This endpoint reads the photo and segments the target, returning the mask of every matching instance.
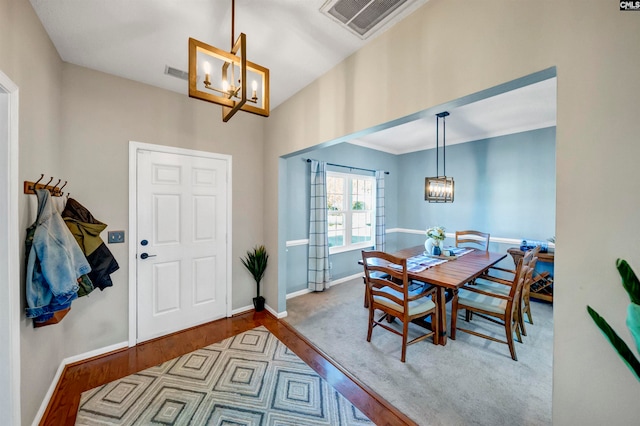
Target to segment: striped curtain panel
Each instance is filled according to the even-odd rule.
[[[375,171],[376,185],[376,227],[375,246],[375,250],[381,251],[385,250],[386,237],[385,216],[385,171]]]
[[[326,182],[326,163],[312,160],[310,170],[310,211],[309,234],[308,271],[308,288],[313,291],[322,291],[330,286],[329,257],[327,207]]]

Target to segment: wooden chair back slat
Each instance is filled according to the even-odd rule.
[[[488,251],[490,238],[490,234],[478,231],[472,230],[464,230],[462,231],[456,231],[455,238],[455,246],[458,247],[470,246],[477,249],[481,250]]]

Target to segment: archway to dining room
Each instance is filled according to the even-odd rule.
[[[354,172],[355,168],[390,171],[385,179],[386,235],[386,252],[424,243],[424,228],[434,225],[444,225],[449,235],[460,228],[487,230],[491,233],[490,250],[506,253],[509,248],[517,248],[523,239],[542,240],[553,250],[554,244],[547,240],[555,236],[555,127],[556,69],[550,68],[397,120],[302,151],[289,154],[280,160],[281,183],[279,208],[281,244],[279,263],[280,282],[286,282],[286,289],[279,288],[279,297],[287,299],[288,322],[358,378],[376,389],[381,386],[360,365],[395,361],[395,353],[386,353],[384,347],[387,337],[379,337],[379,343],[367,344],[362,334],[367,321],[337,315],[329,307],[346,305],[345,298],[357,299],[346,311],[363,313],[362,266],[357,266],[360,250],[336,252],[330,256],[332,284],[349,283],[318,294],[313,303],[299,303],[307,292],[308,212],[308,158],[335,164],[333,171]],[[534,301],[540,320],[530,326],[531,332],[520,347],[518,363],[509,364],[508,349],[490,349],[488,358],[494,357],[515,375],[521,366],[536,373],[537,400],[550,421],[553,335],[553,306],[545,301]],[[450,112],[447,123],[446,171],[456,179],[456,198],[453,204],[431,204],[424,201],[424,178],[435,174],[435,114],[445,110]],[[510,127],[483,133],[478,123],[492,119],[491,111],[504,111],[500,98],[512,103],[507,109],[526,115],[522,107],[545,109],[537,125],[510,122]],[[468,344],[482,349],[485,340],[458,336],[457,347]],[[408,362],[412,362],[412,351],[440,353],[443,348],[420,348],[420,344],[409,348]],[[466,371],[492,370],[490,364],[465,363],[472,369]],[[373,346],[372,358],[364,363],[362,345]],[[465,139],[460,128],[476,126],[475,136]],[[397,385],[411,378],[398,373],[397,377],[384,376]],[[414,360],[438,368],[432,356]],[[460,117],[477,105],[478,118]],[[513,259],[508,255],[499,266],[513,268]],[[470,380],[484,380],[480,374],[467,374]],[[344,346],[338,344],[344,335],[349,336]],[[441,412],[441,418],[453,419],[448,412]],[[518,403],[532,404],[518,396]],[[354,344],[361,336],[362,346]]]

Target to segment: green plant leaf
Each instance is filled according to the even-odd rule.
[[[628,263],[623,259],[617,259],[616,266],[621,276],[623,286],[629,295],[632,303],[640,306],[640,282],[632,269]]]
[[[628,307],[627,312],[627,317],[626,324],[632,335],[635,341],[636,345],[636,350],[640,355],[640,306],[634,303],[630,303]]]
[[[264,244],[259,246],[255,246],[252,250],[247,251],[246,256],[240,259],[242,263],[252,275],[256,283],[257,289],[257,296],[260,297],[260,283],[264,275],[268,261],[268,255]]]
[[[626,344],[609,325],[605,319],[589,306],[587,304],[587,311],[594,321],[616,350],[628,367],[634,374],[640,382],[640,363]]]

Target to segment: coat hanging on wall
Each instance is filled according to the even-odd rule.
[[[62,216],[67,226],[75,238],[86,257],[92,269],[88,275],[94,287],[100,288],[102,290],[113,285],[110,274],[119,269],[119,265],[106,245],[99,235],[108,225],[98,220],[83,206],[73,198],[69,198],[63,211]]]
[[[58,322],[69,310],[72,301],[76,299],[78,290],[77,279],[83,275],[90,272],[91,268],[80,248],[51,201],[51,195],[49,189],[34,189],[38,199],[38,208],[36,220],[27,230],[27,236],[25,241],[27,260],[27,265],[25,289],[27,305],[26,314],[28,318],[34,318],[34,326],[45,325]]]

